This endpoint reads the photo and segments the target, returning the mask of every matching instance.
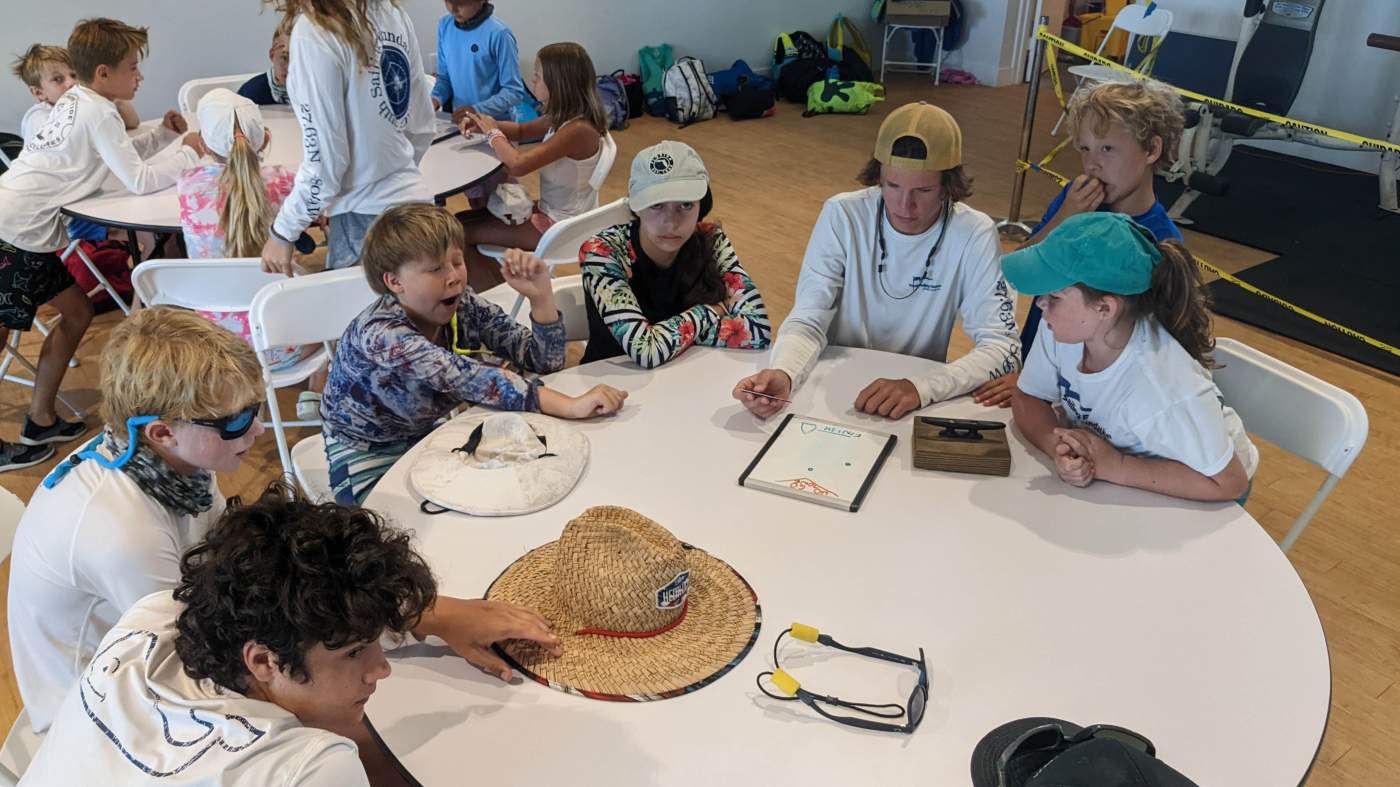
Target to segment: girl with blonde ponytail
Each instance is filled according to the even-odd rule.
[[[1151,232],[1125,214],[1092,211],[1067,218],[1040,243],[1008,254],[1002,260],[1004,278],[1021,293],[1033,296],[1044,313],[1043,323],[1026,358],[1011,404],[1017,425],[1029,441],[1052,458],[1060,479],[1079,487],[1101,480],[1193,500],[1242,502],[1246,499],[1259,456],[1238,415],[1225,402],[1208,369],[1215,365],[1209,355],[1214,346],[1206,294],[1193,258],[1179,241],[1156,242]]]
[[[183,234],[188,254],[191,259],[258,257],[266,241],[273,216],[293,187],[296,174],[282,166],[261,166],[259,156],[272,141],[257,104],[224,88],[207,93],[196,108],[201,134],[210,157],[182,174],[177,185]],[[251,342],[246,312],[201,312],[205,316]],[[300,359],[300,348],[291,347],[278,350],[274,357],[274,368],[288,367]]]

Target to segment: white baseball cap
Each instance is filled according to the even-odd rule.
[[[239,130],[246,136],[254,151],[260,151],[266,139],[263,117],[256,103],[225,88],[217,88],[204,95],[199,101],[196,114],[202,139],[206,147],[212,152],[227,159],[233,146],[235,121]]]
[[[634,159],[630,174],[628,201],[632,211],[639,211],[664,202],[699,202],[709,190],[709,176],[703,162],[694,149],[684,143],[673,141],[664,141],[641,151]]]

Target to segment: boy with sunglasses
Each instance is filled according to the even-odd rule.
[[[136,600],[179,583],[181,555],[201,539],[226,508],[214,474],[236,472],[264,427],[257,416],[263,395],[260,366],[251,348],[240,338],[196,314],[168,307],[137,311],[114,329],[102,359],[102,414],[105,431],[59,464],[36,491],[20,522],[15,538],[8,596],[9,631],[15,675],[35,733],[46,731],[61,701],[108,630]]]

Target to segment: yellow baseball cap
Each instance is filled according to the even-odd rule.
[[[874,158],[882,164],[919,171],[942,171],[952,169],[962,164],[962,136],[958,124],[947,111],[923,101],[905,105],[891,112],[882,123],[877,137]],[[916,159],[894,156],[891,152],[895,142],[902,137],[912,137],[922,142],[927,150],[926,158]]]

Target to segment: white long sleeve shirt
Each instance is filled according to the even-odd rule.
[[[813,230],[802,265],[792,311],[781,326],[772,352],[771,366],[790,375],[795,389],[803,383],[828,343],[898,353],[944,362],[954,321],[959,318],[976,346],[966,355],[946,365],[934,376],[912,380],[923,406],[969,392],[985,382],[1015,371],[1019,365],[1019,342],[1014,312],[1014,294],[1000,273],[1000,247],[993,222],[987,215],[958,202],[953,205],[946,234],[926,277],[922,273],[942,226],[942,218],[921,235],[901,235],[879,212],[879,187],[835,195],[826,202]],[[886,251],[882,273],[876,231],[882,221]]]
[[[173,185],[182,171],[196,164],[197,156],[187,145],[168,146],[179,136],[162,126],[144,129],[130,136],[114,103],[83,85],[71,87],[53,106],[46,121],[26,139],[24,150],[0,179],[0,238],[31,253],[60,251],[68,241],[61,209],[98,191],[111,172],[131,192],[144,195]]]
[[[406,11],[385,0],[376,0],[369,6],[369,19],[374,29],[378,61],[362,65],[354,49],[304,15],[296,21],[291,34],[288,91],[301,128],[304,152],[294,188],[279,211],[272,228],[281,239],[294,240],[322,214],[356,213],[374,215],[401,203],[431,201],[418,164],[434,138],[436,127],[429,89],[424,85],[422,58],[413,25]]]
[[[150,593],[175,587],[180,579],[180,557],[203,538],[225,509],[225,499],[211,479],[212,509],[196,516],[176,515],[149,496],[122,470],[107,469],[91,460],[81,462],[51,489],[39,486],[19,523],[14,542],[7,599],[12,663],[22,698],[35,733],[47,730],[66,694],[98,649],[99,642],[133,604]]]

